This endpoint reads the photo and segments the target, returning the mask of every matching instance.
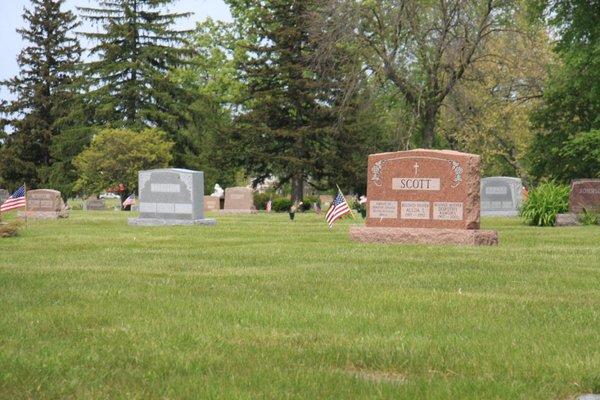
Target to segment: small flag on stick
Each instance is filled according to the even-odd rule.
[[[272,200],[269,200],[266,204],[266,212],[269,213],[272,211]]]
[[[0,207],[0,212],[4,212],[26,206],[26,195],[25,184],[16,190]]]
[[[343,194],[338,187],[338,193],[331,205],[326,214],[326,219],[331,230],[335,221],[340,218],[347,214],[352,214],[351,210]]]

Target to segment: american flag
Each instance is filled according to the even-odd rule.
[[[26,206],[25,185],[23,185],[16,190],[0,207],[0,212],[8,211],[14,209]]]
[[[332,203],[326,214],[326,219],[330,228],[332,228],[335,221],[345,215],[352,212],[351,211],[341,191],[339,191],[336,197]]]
[[[124,202],[123,201],[122,207],[130,206],[134,204],[135,204],[135,197],[132,193],[129,197],[128,196]]]
[[[266,212],[269,213],[271,212],[272,208],[272,202],[270,199],[266,204]]]

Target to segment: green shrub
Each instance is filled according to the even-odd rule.
[[[267,202],[272,198],[275,197],[272,193],[260,193],[256,192],[255,194],[254,192],[254,204],[257,210],[265,210]]]
[[[579,221],[584,225],[594,225],[598,224],[599,220],[599,216],[596,212],[589,211],[584,208],[582,213],[579,216]]]
[[[528,198],[523,204],[520,213],[526,224],[540,226],[553,226],[555,222],[557,213],[563,213],[568,211],[569,191],[569,187],[565,185],[559,185],[552,182],[542,184],[530,192]]]
[[[318,203],[319,201],[318,197],[314,196],[307,196],[303,198],[303,203],[300,207],[301,211],[309,211],[313,209],[314,204]]]
[[[293,203],[291,199],[283,198],[277,198],[272,201],[272,210],[275,212],[289,212],[290,208],[291,207]]]

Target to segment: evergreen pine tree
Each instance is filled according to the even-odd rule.
[[[191,13],[168,13],[164,8],[174,0],[98,0],[98,7],[79,7],[83,18],[99,25],[103,31],[83,33],[84,37],[88,38],[95,44],[90,50],[92,60],[86,64],[85,74],[92,87],[86,98],[95,111],[94,119],[97,124],[138,129],[148,126],[157,126],[172,134],[186,122],[186,105],[190,104],[189,93],[174,82],[169,75],[171,69],[182,65],[191,53],[186,44],[187,32],[173,29],[173,25],[177,19],[189,16]]]
[[[50,147],[53,140],[60,132],[60,126],[68,112],[70,103],[75,96],[73,87],[76,77],[76,66],[79,61],[81,51],[78,41],[68,34],[78,25],[75,15],[68,11],[60,11],[65,0],[31,0],[31,7],[25,10],[23,16],[27,26],[17,30],[28,44],[18,55],[19,75],[1,83],[17,98],[11,101],[3,101],[0,105],[0,129],[5,133],[4,144],[0,152],[0,180],[8,186],[13,187],[26,182],[31,188],[47,184],[48,168],[52,162]]]
[[[343,140],[336,128],[336,92],[339,88],[334,78],[320,76],[314,65],[317,44],[311,35],[308,23],[309,14],[315,11],[317,3],[313,0],[271,0],[258,2],[251,0],[230,0],[229,2],[246,49],[246,56],[239,64],[240,77],[246,84],[246,102],[243,108],[244,112],[237,118],[233,141],[239,149],[239,154],[249,173],[256,177],[256,183],[272,174],[278,177],[281,183],[291,182],[293,201],[302,199],[305,182],[321,179],[337,140]]]

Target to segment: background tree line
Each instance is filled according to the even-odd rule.
[[[519,175],[532,182],[600,176],[600,78],[599,51],[600,4],[596,1],[437,0],[227,0],[234,20],[230,24],[206,19],[189,32],[175,29],[176,21],[191,15],[166,11],[172,0],[97,0],[93,6],[77,8],[78,15],[64,9],[64,0],[33,0],[23,15],[25,25],[19,31],[28,44],[18,56],[20,73],[4,83],[16,99],[0,103],[0,186],[13,188],[25,182],[32,187],[46,186],[61,190],[65,196],[97,193],[133,168],[169,164],[205,171],[207,191],[217,182],[226,187],[247,176],[256,184],[271,176],[277,176],[281,185],[288,185],[294,198],[301,198],[306,184],[325,191],[337,183],[346,190],[365,192],[367,154],[420,147],[449,148],[483,155],[484,175]],[[135,170],[120,179],[135,190]],[[81,20],[100,28],[93,32],[81,32]],[[81,39],[89,46],[84,58]]]

